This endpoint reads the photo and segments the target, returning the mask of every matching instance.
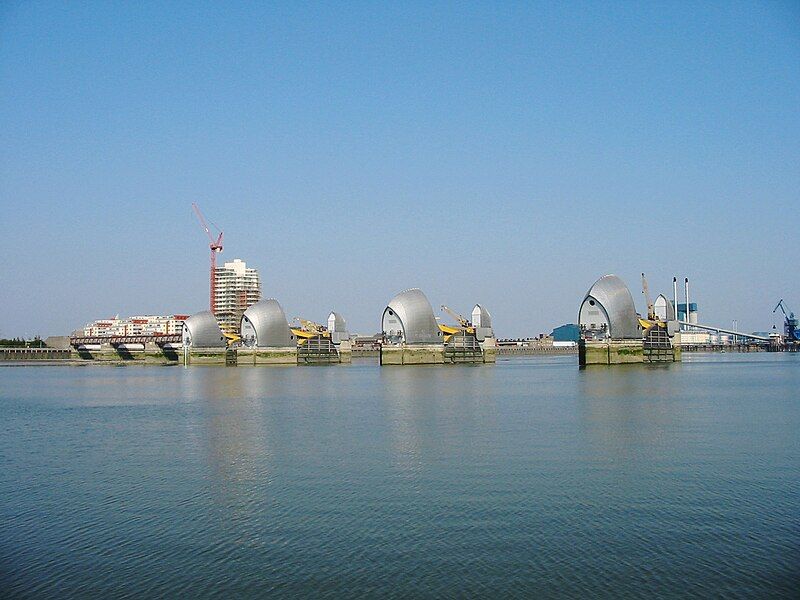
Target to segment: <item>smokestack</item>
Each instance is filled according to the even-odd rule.
[[[678,297],[677,294],[677,277],[673,277],[673,317],[676,321],[678,319],[677,314]]]
[[[685,278],[684,286],[685,288],[685,320],[688,324],[690,321],[689,297],[689,282],[688,278]]]

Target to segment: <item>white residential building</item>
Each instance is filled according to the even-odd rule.
[[[258,271],[254,268],[248,268],[245,262],[238,259],[216,268],[215,279],[214,313],[222,329],[227,332],[238,333],[243,312],[250,306],[261,300],[261,284]]]
[[[86,325],[83,329],[84,336],[122,336],[145,335],[156,335],[160,334],[169,335],[180,334],[182,330],[182,323],[189,315],[143,315],[120,319],[118,316],[110,319],[100,319]]]

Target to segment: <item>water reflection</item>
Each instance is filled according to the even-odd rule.
[[[0,587],[14,595],[84,597],[97,589],[110,596],[182,596],[188,591],[203,597],[501,596],[540,597],[552,594],[552,582],[567,597],[707,595],[709,588],[730,596],[793,597],[799,564],[798,447],[797,356],[691,360],[668,368],[616,367],[579,371],[571,358],[514,359],[492,367],[382,368],[371,362],[344,368],[167,368],[4,368],[0,395],[3,429],[0,446],[0,566]]]
[[[234,545],[259,546],[263,544],[258,528],[252,527],[258,520],[263,506],[269,503],[273,456],[272,439],[268,421],[264,419],[254,387],[260,384],[256,371],[246,370],[208,368],[187,370],[182,379],[183,397],[193,404],[196,409],[187,412],[188,428],[206,465],[203,470],[207,475],[206,491],[216,508],[216,513],[231,531]]]
[[[495,395],[491,392],[494,381],[494,369],[490,366],[455,365],[446,367],[401,367],[380,369],[380,379],[385,415],[389,430],[392,459],[396,467],[409,478],[418,478],[421,469],[437,461],[448,460],[455,456],[478,458],[488,433],[496,426],[495,409]]]
[[[675,427],[682,416],[679,402],[683,391],[679,375],[680,365],[653,366],[639,365],[591,368],[577,371],[577,386],[581,424],[586,435],[584,439],[592,448],[598,457],[613,460],[626,460],[661,451],[667,451],[674,443],[667,432]]]

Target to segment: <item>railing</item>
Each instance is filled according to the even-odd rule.
[[[182,334],[156,334],[154,335],[140,335],[124,336],[120,335],[104,336],[80,336],[70,337],[70,345],[74,347],[93,344],[109,344],[113,345],[126,344],[139,344],[154,343],[159,345],[163,345],[169,343],[180,343],[182,340]]]
[[[336,363],[340,361],[339,353],[329,337],[321,336],[317,336],[309,338],[303,343],[298,346],[298,362],[311,363]]]
[[[461,332],[452,335],[445,344],[444,353],[444,357],[445,361],[454,363],[461,362],[483,362],[483,351],[477,339],[474,335]]]
[[[645,336],[643,343],[643,351],[644,361],[652,363],[659,362],[674,362],[674,349],[670,338],[666,329],[662,327],[656,326],[650,329]]]

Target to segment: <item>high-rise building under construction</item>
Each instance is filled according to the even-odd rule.
[[[226,263],[220,267],[216,267],[215,273],[214,296],[214,313],[223,331],[238,334],[242,314],[248,307],[261,299],[261,284],[258,271],[254,268],[248,268],[245,262],[239,259]]]

